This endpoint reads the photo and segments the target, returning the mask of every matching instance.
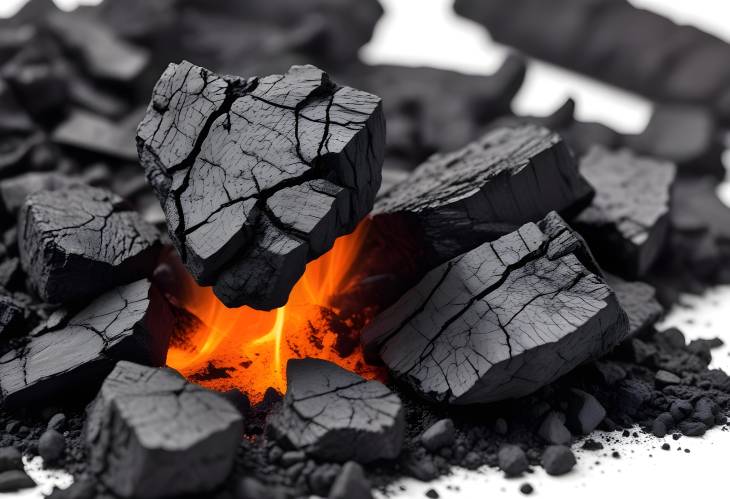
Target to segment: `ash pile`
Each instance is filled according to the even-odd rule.
[[[428,481],[459,465],[473,470],[487,464],[519,478],[538,465],[554,476],[570,472],[576,464],[570,445],[601,450],[592,433],[622,430],[628,439],[636,427],[655,438],[699,436],[725,422],[730,403],[730,377],[710,365],[717,339],[687,341],[682,331],[654,327],[681,294],[730,282],[730,211],[717,196],[728,116],[726,43],[622,2],[564,0],[547,10],[538,1],[457,0],[456,11],[483,24],[500,40],[526,52],[644,94],[659,102],[645,131],[632,136],[576,119],[572,100],[548,116],[517,116],[510,106],[529,68],[523,58],[512,54],[493,75],[477,76],[430,68],[363,65],[356,53],[370,38],[382,11],[376,0],[272,0],[256,3],[191,0],[110,0],[69,13],[58,11],[50,0],[30,0],[15,17],[0,21],[0,224],[0,426],[0,492],[34,487],[20,457],[41,455],[45,467],[71,471],[75,484],[51,494],[53,498],[272,497],[365,498],[404,475]],[[271,310],[282,306],[307,266],[367,218],[372,227],[362,256],[368,271],[342,301],[378,312],[356,333],[368,362],[388,368],[389,381],[368,380],[329,361],[305,357],[288,361],[286,394],[271,390],[255,405],[241,392],[212,393],[165,365],[168,347],[192,319],[175,298],[178,282],[167,257],[173,253],[200,286],[209,286],[225,306]],[[632,36],[615,38],[611,26],[630,26]]]

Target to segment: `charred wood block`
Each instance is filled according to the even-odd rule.
[[[647,329],[652,327],[663,315],[664,309],[659,303],[656,298],[656,291],[654,287],[644,282],[627,282],[618,277],[607,274],[606,279],[609,285],[613,290],[621,306],[627,314],[629,322],[629,335],[634,336],[639,335]]]
[[[454,7],[458,13],[483,24],[495,40],[518,48],[526,53],[587,74],[645,95],[658,101],[700,104],[711,109],[725,121],[730,119],[730,68],[725,62],[730,56],[730,46],[725,42],[694,27],[678,25],[661,15],[634,7],[626,0],[559,0],[548,2],[536,0],[457,0]]]
[[[214,293],[229,307],[247,305],[261,309],[270,309],[284,305],[292,287],[301,275],[307,262],[329,250],[337,237],[353,230],[359,220],[369,212],[380,184],[384,144],[384,120],[379,97],[333,83],[325,73],[312,66],[294,66],[285,74],[245,80],[235,77],[221,77],[185,62],[170,65],[156,85],[148,111],[138,130],[138,150],[148,178],[157,193],[167,217],[170,235],[188,269],[201,285],[213,285]]]
[[[45,403],[50,398],[58,399],[72,397],[85,390],[94,390],[111,370],[118,359],[123,359],[155,366],[164,365],[173,318],[167,303],[161,294],[145,279],[112,290],[100,296],[75,315],[54,314],[43,324],[36,329],[23,347],[9,352],[0,359],[0,396],[5,404],[14,405]]]
[[[21,262],[35,290],[46,303],[68,303],[90,297],[113,286],[151,275],[161,246],[157,230],[142,220],[141,216],[130,209],[120,197],[107,190],[84,186],[73,186],[61,190],[40,192],[27,197],[19,215],[19,247]]]
[[[5,216],[9,216],[13,221],[17,220],[17,215],[27,196],[34,193],[47,190],[52,191],[80,184],[81,180],[77,177],[72,177],[54,172],[32,172],[5,179],[0,181],[0,208]]]
[[[402,162],[408,170],[412,170],[434,153],[451,151],[464,146],[471,141],[478,139],[484,125],[510,111],[512,99],[521,87],[526,73],[526,62],[518,56],[509,56],[496,72],[489,76],[471,75],[428,67],[378,66],[364,66],[352,71],[347,80],[355,82],[358,87],[374,93],[383,99],[384,110],[388,119],[387,138],[388,166],[394,161]]]
[[[456,404],[485,403],[527,395],[583,363],[608,351],[625,338],[628,332],[628,321],[615,295],[603,279],[584,242],[554,212],[537,224],[530,223],[493,242],[484,244],[434,269],[396,303],[377,317],[363,332],[362,341],[369,355],[377,353],[395,376],[429,399]]]
[[[399,397],[378,381],[368,381],[355,374],[326,361],[308,358],[288,360],[287,369],[288,388],[282,408],[270,418],[269,426],[275,437],[285,446],[302,450],[314,457],[326,460],[342,462],[351,460],[364,463],[380,459],[392,459],[399,455],[404,436],[405,426],[404,411]]]
[[[431,261],[441,263],[465,252],[486,241],[493,240],[527,222],[540,220],[553,210],[567,214],[577,213],[589,203],[593,193],[591,186],[581,177],[572,154],[558,135],[543,128],[528,125],[515,128],[501,128],[493,131],[462,149],[448,154],[434,155],[407,178],[383,194],[378,200],[374,209],[374,221],[386,230],[394,218],[403,218],[422,241]]]
[[[574,226],[585,237],[600,263],[608,269],[624,277],[635,278],[646,274],[663,248],[668,235],[671,191],[676,174],[676,167],[672,163],[636,156],[627,150],[613,152],[600,148],[595,148],[580,161],[580,172],[597,191],[592,204],[575,219]]]
[[[231,471],[242,433],[243,421],[238,411],[220,395],[188,382],[176,371],[166,368],[152,368],[121,360],[106,378],[95,401],[88,407],[85,437],[89,452],[91,472],[118,497],[155,498],[207,493],[220,485]]]

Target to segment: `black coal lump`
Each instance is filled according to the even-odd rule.
[[[377,316],[364,330],[361,339],[368,355],[382,359],[393,375],[427,398],[457,404],[490,402],[527,395],[586,361],[605,353],[624,339],[628,333],[628,320],[616,297],[605,282],[583,242],[556,213],[551,213],[542,222],[525,224],[519,229],[491,243],[486,243],[433,269],[395,304]]]
[[[454,152],[434,155],[406,178],[379,197],[373,211],[373,223],[386,231],[393,225],[394,219],[403,220],[426,251],[429,263],[438,264],[450,259],[487,241],[493,240],[527,222],[540,220],[552,210],[573,216],[588,205],[594,191],[579,172],[572,154],[559,135],[531,124],[516,128],[504,127],[491,131],[478,140]]]
[[[186,381],[180,374],[170,368],[153,368],[121,360],[106,378],[96,398],[89,407],[84,432],[90,463],[90,469],[100,482],[115,494],[122,497],[158,498],[190,494],[204,494],[213,490],[225,480],[231,471],[242,434],[243,420],[238,410],[218,394]]]
[[[586,239],[600,263],[611,271],[625,277],[634,278],[644,275],[658,257],[668,236],[671,191],[677,169],[672,163],[636,156],[628,150],[611,151],[601,148],[595,148],[580,160],[580,172],[597,191],[593,201],[574,221],[574,226]]]
[[[269,428],[274,436],[283,446],[302,450],[314,457],[326,460],[342,462],[350,460],[363,463],[385,458],[394,458],[399,455],[403,441],[405,428],[404,411],[400,398],[379,381],[368,381],[355,374],[327,361],[310,359],[290,359],[287,365],[287,390],[282,407],[269,420]]]
[[[166,213],[170,235],[187,268],[201,285],[211,285],[222,302],[231,307],[246,305],[267,310],[284,305],[293,286],[304,271],[306,263],[329,250],[337,237],[350,232],[370,210],[380,185],[386,131],[379,97],[334,83],[327,74],[313,66],[294,66],[285,74],[256,78],[222,77],[187,62],[170,65],[157,83],[146,115],[139,126],[137,141],[140,159]]]

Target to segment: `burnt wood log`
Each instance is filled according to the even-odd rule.
[[[188,382],[177,372],[168,368],[152,368],[121,360],[106,378],[95,400],[88,408],[84,434],[89,453],[91,471],[101,483],[118,497],[148,499],[195,494],[205,494],[220,485],[231,471],[242,434],[243,422],[239,411],[220,395]]]
[[[290,359],[287,364],[287,391],[282,407],[269,419],[269,429],[282,445],[304,451],[313,457],[337,462],[354,461],[365,463],[379,459],[392,459],[399,455],[403,441],[405,428],[405,413],[399,397],[378,381],[369,381],[332,363],[317,359]]]
[[[292,287],[302,274],[306,263],[330,249],[336,237],[350,232],[370,210],[380,184],[384,144],[384,120],[379,97],[333,83],[325,73],[312,66],[294,66],[285,74],[245,80],[235,77],[221,77],[186,62],[170,65],[156,85],[148,112],[138,129],[138,150],[148,178],[157,193],[167,217],[169,233],[187,268],[201,285],[213,285],[214,293],[229,307],[247,305],[264,310],[284,306]]]
[[[161,246],[157,230],[147,223],[118,196],[106,190],[87,186],[73,186],[55,191],[42,191],[27,197],[19,215],[19,249],[22,266],[28,275],[33,288],[46,303],[69,303],[91,297],[116,285],[132,281],[150,275],[155,265]]]
[[[473,75],[427,67],[410,67],[385,65],[357,66],[345,77],[358,87],[378,95],[383,99],[384,111],[388,119],[387,136],[387,155],[386,166],[412,170],[434,153],[455,150],[480,137],[483,132],[483,127],[497,117],[510,112],[512,100],[522,85],[526,72],[526,63],[521,57],[510,55],[492,75]]]
[[[634,282],[626,281],[614,275],[606,274],[606,281],[614,292],[621,306],[626,313],[629,321],[629,336],[637,336],[653,326],[663,315],[664,309],[659,303],[656,298],[656,291],[654,287],[646,283],[637,281]]]
[[[676,174],[675,164],[638,156],[627,150],[613,152],[597,147],[580,160],[580,171],[597,192],[591,204],[574,221],[575,228],[585,237],[601,265],[611,271],[628,278],[636,278],[646,274],[664,247],[668,235],[671,192]]]
[[[645,95],[658,101],[700,104],[711,109],[726,122],[730,118],[730,67],[725,63],[730,57],[730,44],[691,26],[681,26],[656,13],[635,7],[625,0],[560,0],[549,2],[538,0],[457,0],[454,5],[457,13],[483,24],[496,41],[514,46],[528,54],[575,70]]]
[[[514,128],[504,127],[493,131],[462,149],[448,154],[434,155],[404,180],[379,197],[373,211],[373,220],[378,228],[387,231],[398,218],[409,228],[428,254],[427,258],[430,263],[441,263],[513,230],[527,222],[540,220],[553,210],[567,215],[576,214],[589,203],[594,191],[580,175],[573,155],[558,135],[543,128],[526,125]]]
[[[628,332],[628,321],[615,295],[604,281],[584,242],[554,212],[537,224],[530,223],[493,242],[484,244],[434,269],[390,308],[380,314],[363,332],[362,341],[370,357],[379,356],[395,376],[426,398],[453,404],[485,403],[527,395],[583,363],[608,351],[625,338]]]
[[[46,403],[50,399],[67,399],[96,389],[118,360],[123,359],[154,366],[164,365],[173,322],[172,315],[164,298],[146,279],[113,289],[100,296],[76,314],[53,313],[45,323],[35,329],[24,346],[6,353],[0,360],[0,398],[4,404],[14,405]]]

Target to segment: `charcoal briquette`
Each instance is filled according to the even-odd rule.
[[[504,445],[499,449],[498,456],[498,460],[499,468],[508,476],[517,476],[524,472],[528,469],[529,465],[525,452],[517,445]]]
[[[562,445],[551,445],[544,450],[541,459],[541,464],[542,466],[548,474],[557,476],[565,474],[572,470],[576,463],[575,457],[570,448]]]

